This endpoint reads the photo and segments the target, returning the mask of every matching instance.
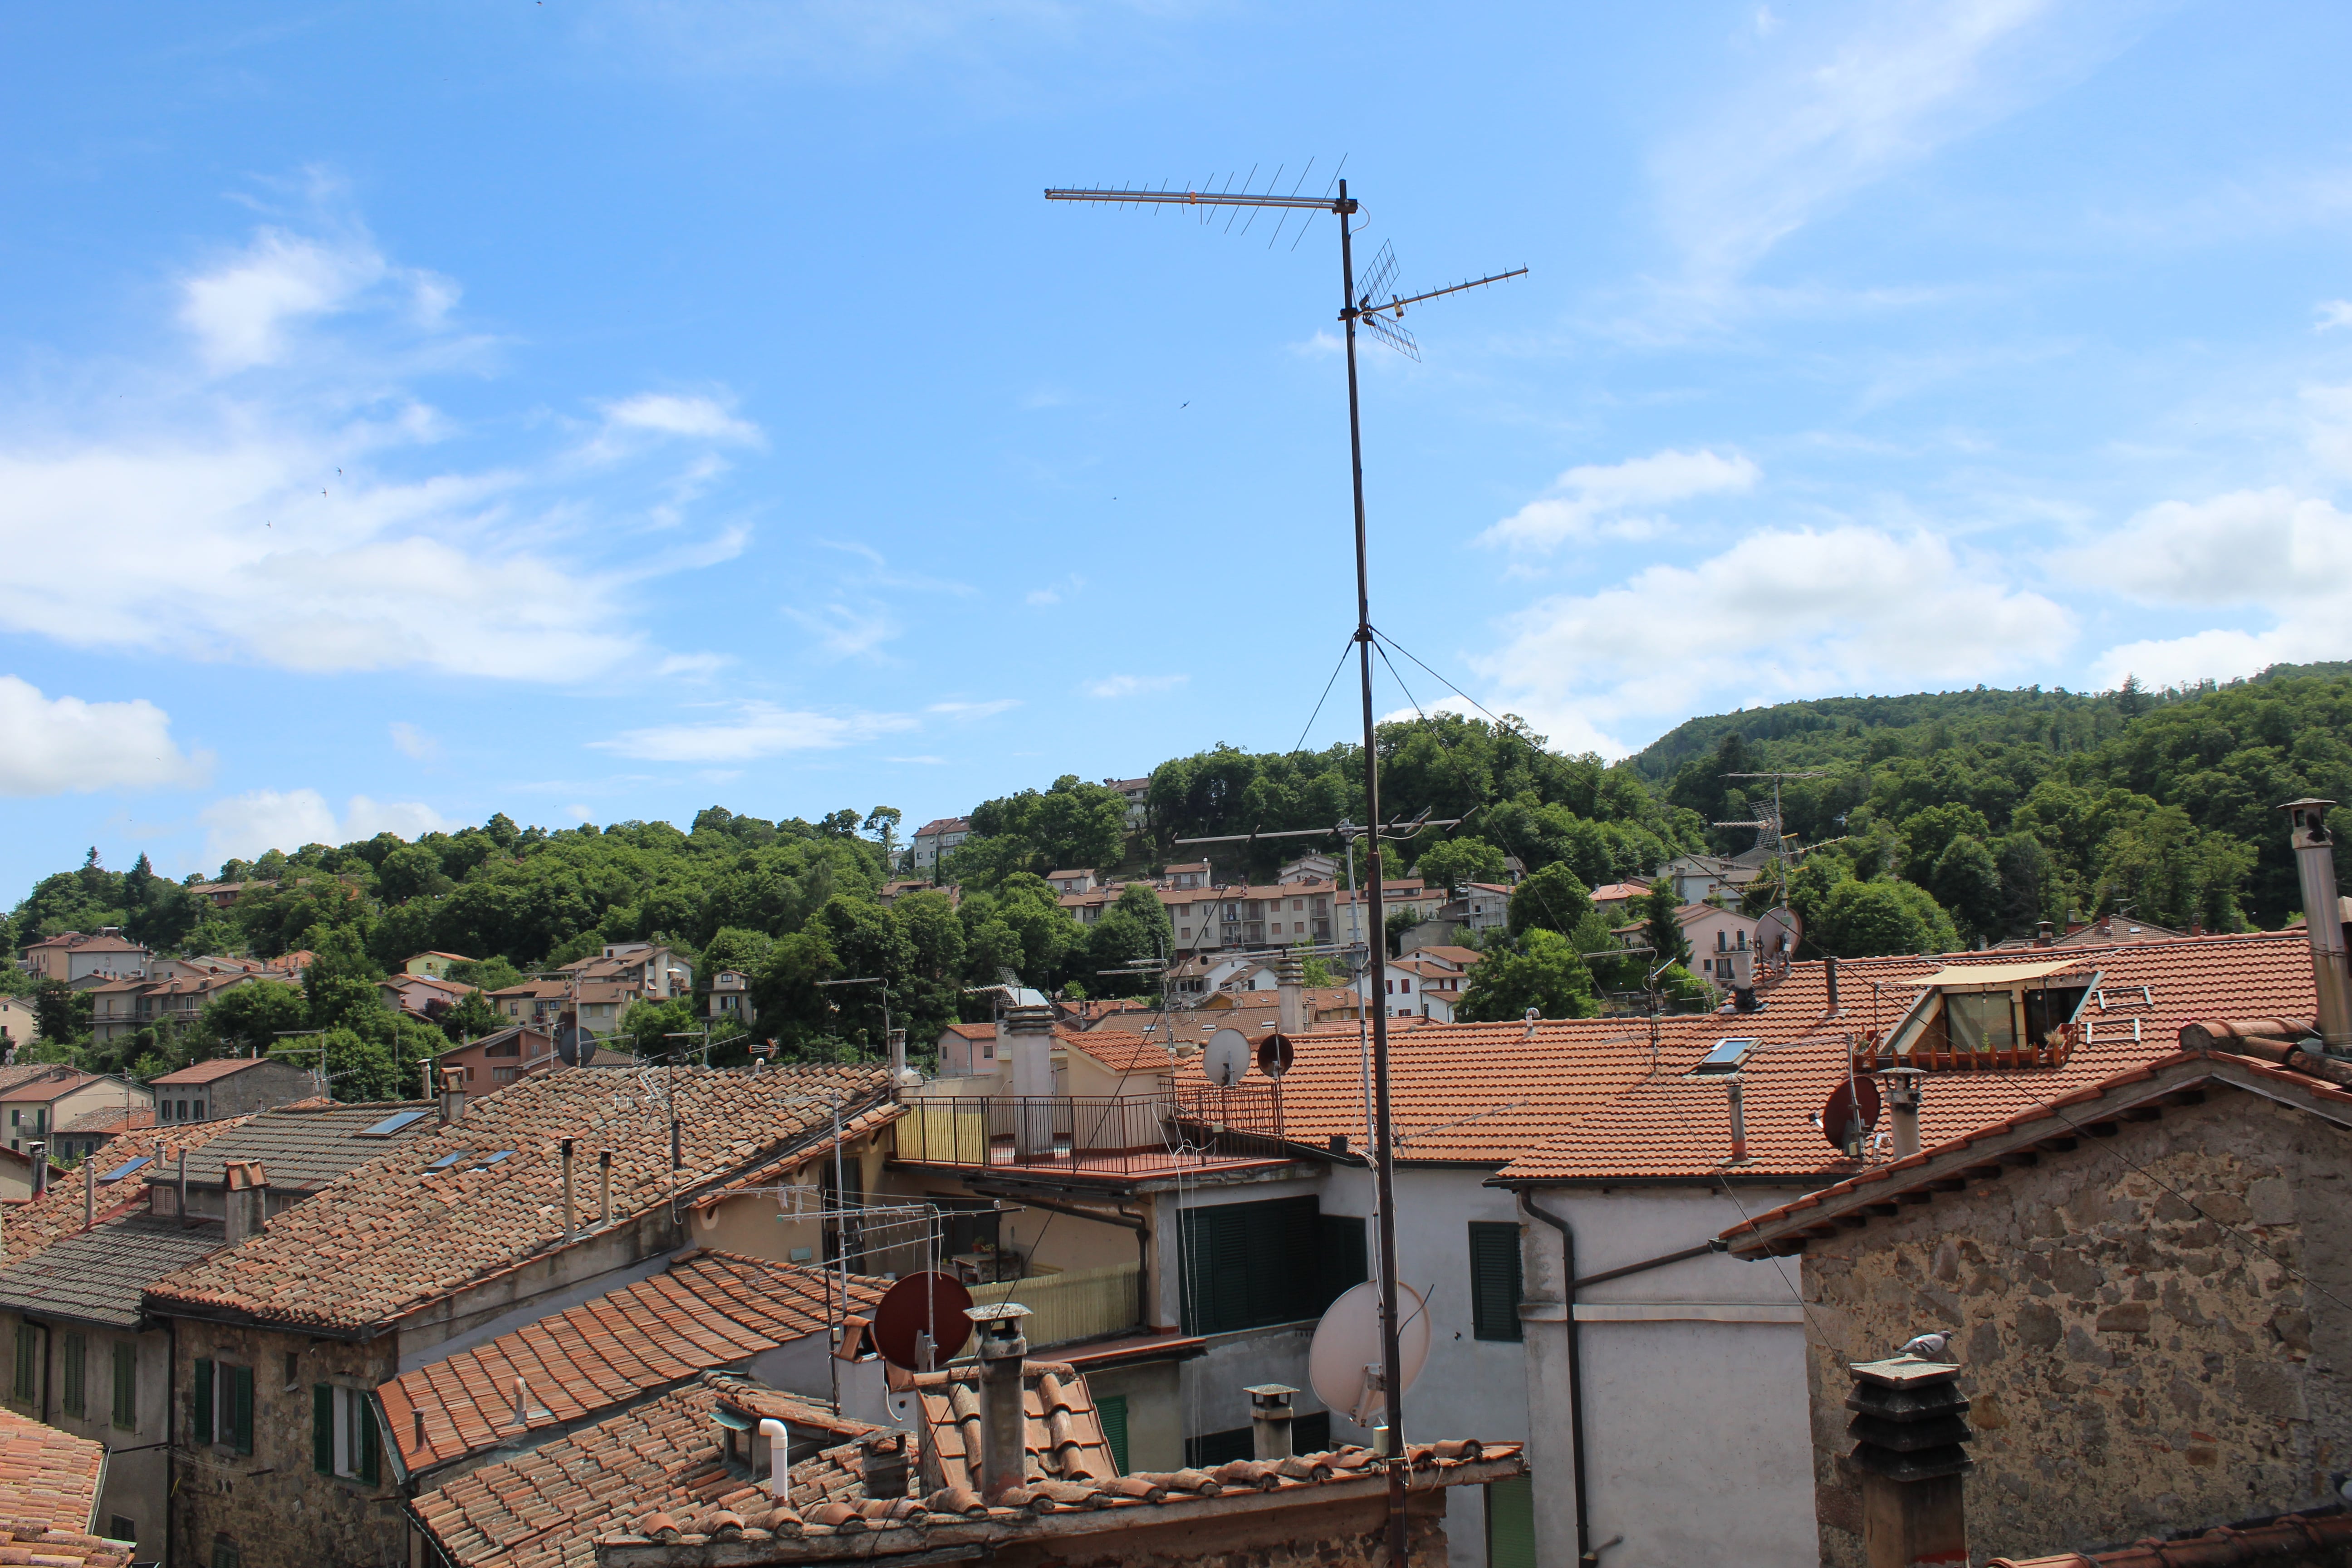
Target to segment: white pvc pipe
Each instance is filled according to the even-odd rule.
[[[776,1418],[763,1418],[759,1425],[759,1434],[769,1440],[771,1447],[771,1474],[768,1479],[768,1489],[772,1498],[780,1504],[789,1503],[789,1433],[783,1423]]]

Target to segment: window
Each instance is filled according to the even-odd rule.
[[[1522,1476],[1486,1485],[1486,1537],[1487,1568],[1536,1568],[1532,1477]]]
[[[1474,1337],[1482,1341],[1521,1341],[1524,1333],[1517,1311],[1522,1293],[1519,1226],[1515,1223],[1472,1222],[1468,1226]]]
[[[388,1138],[398,1134],[430,1113],[424,1110],[410,1110],[394,1114],[362,1131],[353,1136],[366,1138]]]
[[[314,1385],[314,1465],[319,1473],[375,1485],[379,1471],[379,1438],[367,1391],[321,1384]]]
[[[1693,1070],[1695,1074],[1725,1074],[1738,1071],[1759,1042],[1752,1037],[1725,1039],[1719,1041]]]
[[[212,1560],[212,1568],[242,1568],[240,1554],[236,1546],[226,1537],[216,1537],[214,1543]]]
[[[1963,1051],[2012,1050],[2018,1045],[2011,994],[2005,991],[1946,995],[1949,1037],[1954,1049]]]
[[[298,1373],[299,1358],[297,1352],[288,1351],[284,1355],[285,1367],[283,1390],[289,1392],[296,1390],[299,1385]]]
[[[112,1346],[112,1395],[110,1419],[112,1426],[125,1430],[136,1430],[137,1347],[134,1342],[118,1341]],[[245,1436],[242,1451],[250,1452],[250,1391],[249,1373],[246,1396]]]
[[[1096,1407],[1117,1471],[1123,1476],[1129,1471],[1128,1428],[1128,1403],[1126,1395],[1108,1395],[1096,1398]]]
[[[254,1381],[252,1368],[200,1358],[194,1363],[194,1395],[192,1415],[192,1438],[196,1444],[229,1447],[245,1456],[253,1453],[252,1422]]]
[[[1365,1221],[1360,1217],[1320,1215],[1316,1198],[1303,1197],[1210,1206],[1184,1211],[1181,1227],[1183,1315],[1187,1333],[1223,1332],[1312,1318],[1321,1313],[1342,1290],[1366,1278]]]
[[[1185,1461],[1187,1468],[1213,1468],[1229,1462],[1253,1458],[1255,1447],[1254,1426],[1185,1438]]]
[[[87,1360],[87,1341],[83,1333],[70,1332],[64,1336],[62,1362],[62,1407],[64,1415],[81,1419],[85,1412],[85,1378]]]
[[[29,1401],[36,1397],[37,1379],[40,1363],[38,1330],[32,1325],[20,1321],[16,1328],[15,1344],[15,1373],[12,1387],[14,1398]]]
[[[137,1537],[137,1527],[135,1521],[127,1516],[112,1515],[110,1520],[109,1535],[110,1539],[121,1541],[135,1541]]]

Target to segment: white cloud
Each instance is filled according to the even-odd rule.
[[[2352,326],[2352,300],[2323,301],[2316,309],[2317,319],[2315,324],[2315,331],[2326,331],[2340,327]]]
[[[815,637],[824,651],[838,659],[866,655],[900,635],[904,626],[885,608],[877,605],[859,611],[837,601],[814,612],[786,606],[784,614]]]
[[[48,700],[39,689],[15,676],[0,675],[0,795],[24,797],[112,788],[158,788],[201,784],[211,767],[209,753],[184,754],[171,736],[169,715],[145,700],[92,702],[67,695]]]
[[[738,763],[803,750],[833,749],[913,727],[914,720],[902,715],[866,714],[841,716],[783,709],[764,701],[740,702],[732,718],[697,723],[670,724],[625,731],[613,739],[590,742],[592,748],[637,759],[670,763]]]
[[[389,726],[389,732],[394,744],[399,752],[414,760],[427,762],[436,760],[441,754],[441,742],[414,725],[404,721],[395,721]]]
[[[961,720],[978,720],[994,716],[1022,705],[1019,699],[1001,699],[982,702],[946,701],[928,705],[926,711]]]
[[[1170,690],[1189,682],[1189,674],[1150,676],[1117,675],[1084,683],[1081,689],[1087,694],[1097,698],[1113,699]]]
[[[310,237],[266,227],[245,250],[184,283],[180,321],[206,368],[246,372],[231,383],[188,377],[167,342],[152,360],[96,379],[80,405],[42,402],[0,423],[0,627],[74,647],[248,660],[310,672],[419,668],[462,675],[535,680],[584,679],[630,660],[651,667],[662,658],[632,626],[637,584],[654,572],[688,569],[741,548],[740,532],[700,549],[669,549],[651,566],[627,536],[673,519],[680,500],[616,516],[582,489],[574,453],[499,468],[434,468],[428,450],[454,430],[408,384],[455,341],[438,334],[454,287],[390,264],[364,237]],[[711,400],[649,395],[614,404],[605,413],[701,446],[744,444],[748,428]],[[92,542],[102,542],[106,569],[92,570]]]
[[[593,822],[593,812],[591,807],[585,805],[573,805],[563,808],[567,825],[573,826]]]
[[[1061,595],[1052,588],[1031,590],[1024,597],[1024,603],[1032,606],[1049,606],[1061,603]]]
[[[1738,453],[1724,457],[1708,448],[1689,452],[1669,449],[1612,465],[1580,465],[1561,474],[1552,487],[1554,494],[1531,502],[1478,536],[1481,543],[1546,550],[1566,541],[1604,532],[1617,537],[1644,537],[1656,528],[1654,518],[1621,516],[1630,509],[1654,506],[1708,494],[1742,493],[1753,489],[1762,471],[1748,458]]]
[[[300,788],[289,791],[256,790],[213,803],[198,815],[206,831],[206,857],[216,863],[231,858],[253,859],[272,847],[289,853],[312,842],[338,844],[371,837],[386,831],[410,840],[428,832],[454,830],[458,825],[421,803],[380,803],[365,795],[353,795],[340,819],[318,790]]]
[[[2264,630],[2202,627],[2171,637],[2140,638],[2105,651],[2095,663],[2102,682],[2112,684],[2127,672],[2155,685],[2250,674],[2273,662],[2341,658],[2352,644],[2352,518],[2327,501],[2277,488],[2226,493],[2200,502],[2167,502],[2148,509],[2093,546],[2065,552],[2056,562],[2061,568],[2144,603],[2205,612],[2250,609],[2272,622]]]
[[[2012,588],[1991,567],[1958,558],[1943,539],[1852,527],[1752,534],[1722,553],[1691,565],[1658,564],[1596,595],[1553,596],[1506,619],[1507,646],[1475,664],[1503,690],[1503,700],[1559,742],[1614,752],[1626,749],[1613,732],[1622,720],[1657,721],[1737,705],[1849,689],[1907,689],[1919,681],[1977,680],[2049,660],[2074,634],[2071,613],[2039,594]]]
[[[714,396],[645,393],[600,405],[603,425],[583,449],[583,455],[594,460],[611,460],[632,454],[645,445],[644,437],[683,439],[715,445],[763,447],[767,441],[760,427],[731,414],[728,401]],[[724,469],[725,464],[707,457],[683,480],[688,500],[698,484]]]

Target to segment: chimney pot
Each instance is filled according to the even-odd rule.
[[[614,1156],[610,1148],[599,1152],[600,1179],[600,1227],[609,1227],[612,1222],[612,1178]]]
[[[1866,1562],[1874,1568],[1912,1568],[1916,1565],[1967,1563],[1969,1560],[1964,1511],[1963,1474],[1973,1465],[1963,1446],[1973,1438],[1963,1416],[1968,1405],[1956,1385],[1958,1366],[1901,1355],[1876,1363],[1850,1363],[1855,1384],[1847,1407],[1855,1411],[1848,1434],[1858,1440],[1850,1461],[1864,1472],[1864,1539]]]
[[[892,1500],[907,1497],[908,1489],[908,1462],[903,1433],[892,1432],[870,1436],[865,1443],[861,1467],[866,1493],[871,1499]]]
[[[577,1233],[573,1185],[574,1139],[566,1137],[560,1141],[563,1231],[564,1241],[567,1245],[574,1240]]]
[[[967,1308],[966,1314],[981,1331],[978,1350],[982,1453],[983,1499],[992,1501],[1004,1492],[1026,1483],[1026,1422],[1024,1395],[1024,1358],[1028,1347],[1020,1324],[1030,1310],[1014,1302]]]
[[[1292,1396],[1298,1392],[1296,1388],[1277,1384],[1247,1386],[1252,1401],[1255,1458],[1261,1462],[1278,1462],[1292,1456],[1294,1436]]]
[[[27,1149],[32,1163],[32,1176],[33,1196],[37,1198],[46,1194],[48,1184],[48,1163],[46,1142],[37,1141],[28,1144]]]
[[[1307,1026],[1305,1012],[1305,981],[1303,958],[1295,952],[1286,952],[1278,961],[1276,973],[1279,1031],[1287,1036],[1298,1034]]]
[[[1828,1009],[1833,1015],[1841,1011],[1837,969],[1837,957],[1833,953],[1827,956],[1825,963]]]
[[[225,1240],[231,1247],[266,1230],[268,1221],[268,1180],[260,1161],[230,1161],[225,1165],[224,1181]]]
[[[1739,1074],[1734,1073],[1725,1079],[1730,1129],[1731,1152],[1729,1163],[1735,1164],[1746,1163],[1747,1155],[1744,1119],[1744,1087]]]
[[[1922,1071],[1913,1068],[1889,1068],[1880,1076],[1886,1080],[1894,1154],[1898,1160],[1918,1152],[1921,1147],[1919,1119]]]
[[[2352,972],[2347,972],[2347,946],[2335,872],[2333,837],[2324,820],[2332,800],[2305,798],[2282,805],[2291,820],[2291,842],[2296,858],[2318,1005],[2318,1028],[2326,1047],[2339,1053],[2352,1049]]]
[[[445,1126],[462,1121],[465,1112],[467,1097],[464,1088],[464,1068],[457,1067],[442,1068],[439,1115],[440,1123]]]

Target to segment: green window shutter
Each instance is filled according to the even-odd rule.
[[[30,1401],[35,1395],[37,1351],[37,1331],[29,1324],[19,1321],[16,1331],[13,1392],[16,1398]]]
[[[373,1403],[365,1393],[354,1389],[350,1396],[359,1431],[359,1454],[358,1477],[364,1484],[373,1485],[378,1483],[380,1442],[378,1424],[374,1417]]]
[[[199,1358],[194,1361],[194,1389],[190,1425],[193,1443],[206,1446],[214,1441],[214,1418],[215,1400],[214,1384],[215,1366],[212,1359]]]
[[[334,1471],[335,1444],[334,1439],[335,1402],[333,1386],[324,1384],[314,1384],[314,1468],[320,1475],[332,1475]]]
[[[235,1443],[236,1453],[249,1456],[253,1451],[253,1372],[251,1367],[231,1367]]]
[[[1095,1405],[1117,1469],[1122,1476],[1129,1471],[1128,1443],[1128,1399],[1124,1394],[1097,1397]]]
[[[1474,1338],[1485,1341],[1521,1341],[1524,1332],[1517,1313],[1522,1287],[1518,1226],[1513,1223],[1471,1223],[1469,1229]]]
[[[136,1403],[137,1347],[132,1342],[118,1342],[112,1347],[112,1399],[111,1424],[118,1428],[135,1429],[137,1424]]]
[[[1367,1236],[1367,1222],[1363,1217],[1318,1215],[1317,1224],[1317,1247],[1318,1279],[1313,1313],[1319,1316],[1347,1289],[1369,1279]]]
[[[1520,1476],[1485,1486],[1487,1568],[1536,1568],[1532,1477]]]
[[[86,1338],[82,1333],[73,1332],[66,1335],[63,1342],[62,1409],[66,1415],[82,1419],[85,1410]]]

